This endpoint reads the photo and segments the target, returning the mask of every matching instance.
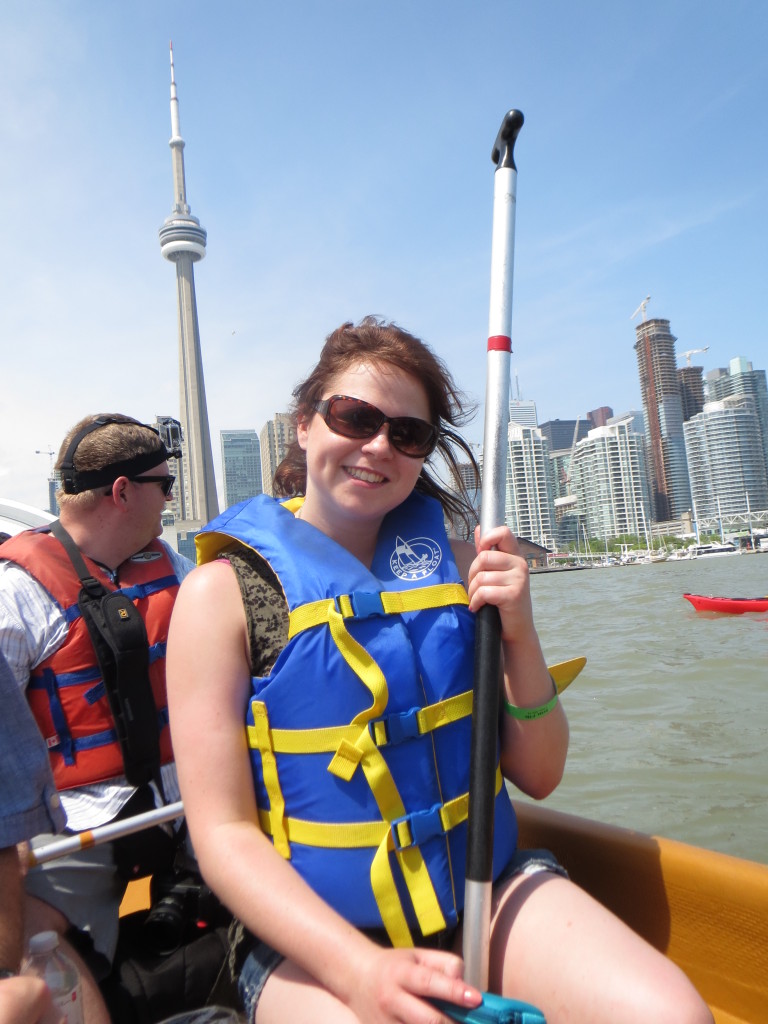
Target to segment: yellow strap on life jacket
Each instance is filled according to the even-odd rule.
[[[279,780],[275,755],[271,740],[268,716],[266,705],[262,702],[255,700],[250,703],[255,725],[249,728],[249,745],[259,750],[261,755],[263,780],[270,800],[269,821],[270,825],[269,832],[272,836],[275,847],[285,859],[290,859],[290,847],[285,828],[285,804]]]
[[[318,822],[287,816],[283,821],[285,834],[289,843],[325,848],[346,849],[377,847],[386,833],[395,830],[399,844],[405,846],[413,842],[407,821],[392,823],[380,820],[367,822]],[[446,833],[467,819],[468,794],[464,793],[439,807],[439,813],[443,829]],[[266,835],[272,835],[272,817],[269,811],[259,808],[259,817],[262,830]],[[495,782],[495,795],[499,794],[503,781],[501,770],[497,768]]]
[[[418,735],[423,735],[441,727],[471,715],[473,704],[473,691],[470,690],[419,709],[415,715]],[[388,727],[386,719],[372,722],[370,727],[377,746],[381,747],[385,746],[390,742],[387,731]]]
[[[377,594],[381,602],[381,614],[394,614],[445,607],[453,605],[468,605],[468,595],[463,585],[459,583],[447,583],[405,591],[383,592]],[[354,618],[356,614],[353,605],[353,597],[349,595],[340,595],[337,600],[329,598],[301,605],[291,612],[289,618],[289,639],[306,629],[327,623],[331,611],[338,608],[344,618]]]
[[[351,725],[307,729],[271,729],[271,748],[276,753],[297,754],[302,753],[309,754],[338,752],[346,744],[353,746],[359,734],[359,727]],[[421,709],[415,715],[420,736],[472,714],[473,692],[469,690]],[[383,719],[369,723],[375,743],[380,747],[388,743],[385,719]],[[256,728],[250,724],[247,728],[249,747],[259,749]],[[359,763],[359,758],[355,757],[355,764]]]

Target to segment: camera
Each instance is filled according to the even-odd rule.
[[[198,875],[182,874],[153,876],[151,887],[151,908],[143,924],[144,937],[148,946],[157,954],[163,956],[171,954],[190,938],[203,932],[206,928],[228,922],[229,916],[217,898]]]

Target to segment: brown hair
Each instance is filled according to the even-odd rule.
[[[443,361],[421,340],[394,323],[367,316],[357,324],[345,323],[328,335],[316,366],[305,380],[294,389],[291,415],[295,426],[299,416],[311,416],[329,381],[352,366],[365,362],[395,366],[417,379],[425,390],[430,410],[430,420],[440,429],[436,449],[425,462],[415,488],[419,492],[435,498],[440,502],[446,515],[454,524],[461,520],[469,536],[478,518],[459,467],[461,461],[469,461],[478,490],[480,477],[478,465],[469,445],[454,429],[469,421],[475,410],[458,388]],[[295,440],[274,475],[274,492],[283,497],[306,493],[306,454]],[[453,485],[452,489],[443,486],[431,470],[438,452],[447,465]]]
[[[102,413],[86,416],[69,430],[60,447],[55,466],[55,470],[60,470],[74,439],[78,433],[98,420],[104,420],[105,424],[86,434],[77,446],[72,456],[72,464],[78,472],[96,470],[131,459],[139,455],[161,452],[164,448],[162,440],[154,430],[132,417],[123,414]],[[72,494],[65,493],[62,488],[57,489],[56,498],[60,507],[85,509],[94,506],[105,490],[102,486]]]

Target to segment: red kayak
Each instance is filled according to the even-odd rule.
[[[709,611],[730,614],[738,614],[750,612],[761,612],[768,611],[768,596],[757,598],[735,598],[699,595],[685,593],[684,598],[690,602],[697,611]]]

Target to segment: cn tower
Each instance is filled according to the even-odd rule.
[[[183,439],[183,465],[181,497],[181,520],[205,523],[219,514],[204,382],[195,290],[193,264],[205,256],[207,234],[197,218],[193,216],[187,203],[183,152],[184,142],[180,133],[179,111],[171,43],[170,50],[171,85],[170,90],[171,134],[170,143],[174,183],[174,202],[172,211],[159,231],[162,256],[176,265],[179,336],[180,400],[180,417]]]

